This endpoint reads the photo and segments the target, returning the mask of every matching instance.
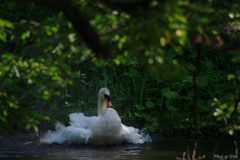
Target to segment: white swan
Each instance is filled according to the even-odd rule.
[[[145,135],[135,128],[126,126],[121,123],[121,120],[118,114],[112,107],[109,90],[106,88],[101,88],[99,92],[98,99],[98,116],[87,117],[82,113],[73,113],[69,115],[70,121],[70,126],[66,127],[63,124],[59,123],[56,124],[56,131],[51,131],[44,135],[44,137],[39,140],[43,143],[73,143],[83,144],[106,145],[110,145],[122,143],[124,142],[137,144],[147,142],[151,142],[151,139],[149,135]]]

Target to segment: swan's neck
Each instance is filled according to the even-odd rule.
[[[107,104],[106,101],[99,98],[98,101],[98,116],[102,114],[106,109],[107,107],[106,108]]]

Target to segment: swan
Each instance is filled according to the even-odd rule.
[[[151,142],[151,138],[148,134],[144,134],[138,129],[133,127],[127,126],[121,123],[121,119],[111,103],[110,93],[108,89],[104,87],[99,90],[98,99],[98,116],[94,116],[90,117],[86,116],[82,113],[71,113],[69,116],[70,122],[70,126],[65,126],[59,122],[55,125],[56,131],[50,131],[43,136],[40,140],[43,143],[49,143],[47,144],[56,143],[67,143],[71,144],[75,143],[80,144],[106,145],[112,145],[116,144],[125,143],[141,144],[145,142]]]

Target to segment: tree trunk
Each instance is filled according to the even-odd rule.
[[[199,123],[198,120],[198,112],[199,96],[199,83],[198,78],[201,65],[201,51],[197,51],[196,63],[195,67],[196,65],[196,68],[193,76],[194,90],[194,101],[193,110],[194,126],[196,128],[198,128]]]

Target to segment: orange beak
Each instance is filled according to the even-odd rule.
[[[105,101],[106,99],[107,105],[109,108],[113,108],[113,106],[111,102],[112,101],[109,101],[106,97]]]

